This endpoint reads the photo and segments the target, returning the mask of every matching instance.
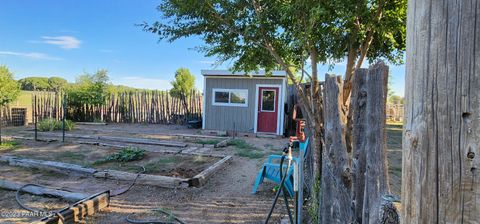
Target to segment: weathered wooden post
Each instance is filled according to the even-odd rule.
[[[478,223],[480,219],[480,107],[480,0],[442,1],[408,0],[407,40],[407,64],[405,96],[405,124],[403,136],[402,209],[402,223]]]

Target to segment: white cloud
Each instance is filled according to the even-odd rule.
[[[81,41],[76,38],[72,36],[42,36],[43,42],[48,44],[57,45],[64,49],[70,49],[79,48]]]
[[[20,52],[4,51],[0,51],[0,55],[15,56],[23,57],[32,59],[43,60],[61,60],[61,58],[55,57],[50,56],[46,54],[35,52]]]
[[[112,79],[112,82],[116,85],[123,85],[136,88],[141,88],[155,90],[167,90],[172,88],[170,81],[161,79],[149,78],[140,77],[136,76],[129,76],[127,77],[123,77],[116,79]]]

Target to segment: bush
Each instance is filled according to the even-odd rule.
[[[52,119],[48,118],[50,119],[45,119],[37,123],[37,127],[38,131],[44,132],[49,131],[62,130],[63,128],[63,121]],[[74,122],[70,120],[65,120],[65,130],[68,131],[69,131],[73,130],[74,126]]]
[[[145,150],[135,147],[127,147],[117,153],[115,153],[101,160],[94,161],[94,165],[96,165],[111,162],[113,161],[125,163],[123,162],[129,162],[143,159],[145,155]]]
[[[0,145],[0,151],[5,150],[5,151],[9,150],[13,150],[17,148],[18,148],[19,144],[19,143],[13,140],[6,140],[8,141],[3,140]]]

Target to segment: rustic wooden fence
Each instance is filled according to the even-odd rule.
[[[385,126],[388,66],[379,62],[368,69],[357,69],[354,76],[350,108],[347,115],[343,107],[343,83],[341,77],[327,75],[324,87],[324,93],[325,145],[322,158],[321,181],[321,202],[319,216],[323,223],[399,223],[399,216],[391,200],[387,170],[387,163],[385,139],[386,139]]]
[[[115,123],[138,123],[161,124],[184,124],[189,120],[201,120],[202,112],[202,94],[194,90],[186,99],[186,108],[180,98],[171,96],[168,91],[136,91],[134,92],[129,92],[113,93],[108,96],[104,105],[97,106],[85,104],[79,107],[67,107],[67,118],[76,121],[97,121]],[[48,92],[39,92],[33,94],[32,99],[33,116],[37,115],[39,119],[49,118],[58,119],[62,119],[63,115],[63,102],[64,98],[63,94]]]
[[[401,104],[387,104],[386,109],[386,117],[388,121],[398,122],[402,122],[404,119],[404,106]]]

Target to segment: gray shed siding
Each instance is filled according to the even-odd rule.
[[[222,78],[206,77],[205,82],[205,109],[204,113],[205,119],[205,129],[212,130],[233,130],[235,125],[236,131],[243,132],[254,132],[254,123],[256,110],[255,106],[256,98],[256,84],[269,84],[282,86],[283,82],[283,79],[262,78]],[[212,96],[214,88],[221,89],[248,89],[248,107],[224,106],[220,106],[212,105]],[[284,89],[281,89],[283,95],[285,95]]]

